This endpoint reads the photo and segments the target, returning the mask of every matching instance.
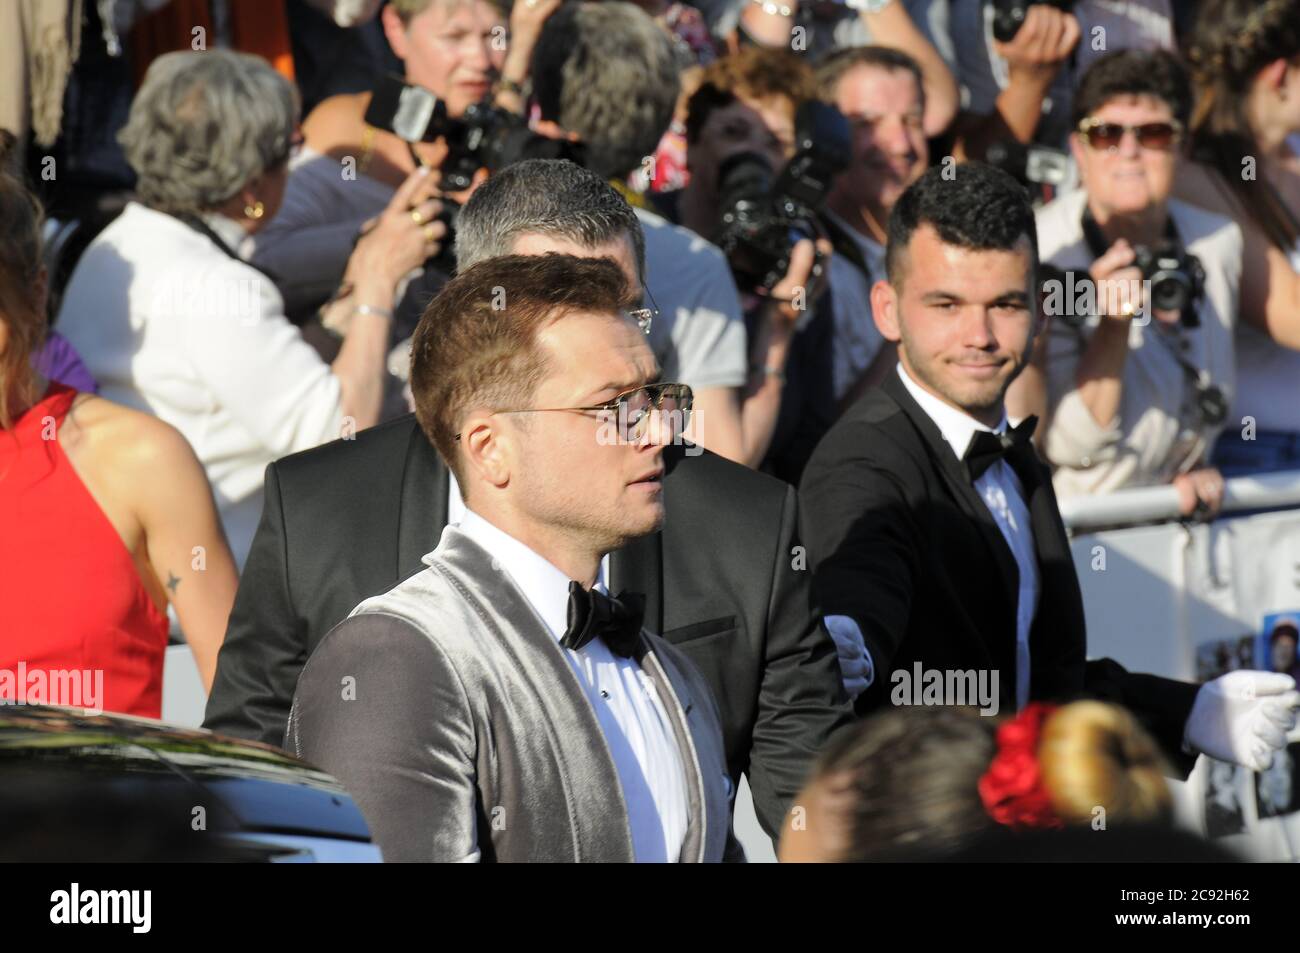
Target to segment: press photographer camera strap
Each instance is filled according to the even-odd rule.
[[[859,244],[828,214],[820,214],[818,219],[825,232],[830,239],[835,253],[842,256],[863,274],[869,288],[875,279]]]
[[[1081,221],[1084,237],[1090,252],[1095,260],[1103,256],[1109,249],[1112,243],[1108,241],[1093,217],[1089,206],[1085,203]],[[1165,238],[1176,243],[1182,248],[1181,240],[1175,223],[1172,214],[1168,214],[1166,223]]]
[[[243,258],[223,240],[221,236],[197,215],[186,213],[166,213],[209,239],[224,253],[229,257],[260,272],[278,287],[278,279],[274,273]]]
[[[1226,420],[1227,400],[1223,392],[1210,378],[1208,370],[1198,367],[1183,354],[1181,345],[1185,342],[1181,320],[1177,331],[1178,345],[1169,340],[1167,334],[1159,329],[1147,336],[1156,339],[1183,371],[1186,381],[1192,386],[1197,408],[1204,424],[1216,426]],[[1094,260],[1105,254],[1110,246],[1091,213],[1090,208],[1085,204],[1081,222],[1086,243]],[[1165,233],[1166,239],[1176,243],[1180,249],[1183,245],[1172,216],[1168,214]],[[1197,300],[1192,300],[1187,304],[1188,309],[1197,307]]]

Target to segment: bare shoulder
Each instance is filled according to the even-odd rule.
[[[364,116],[372,94],[368,92],[335,95],[324,100],[316,106],[303,122],[302,127],[306,144],[316,151],[326,155],[337,150],[354,149],[359,146],[364,129]]]
[[[170,480],[199,464],[189,443],[177,429],[152,415],[123,406],[96,395],[84,393],[77,396],[60,431],[59,439],[66,452],[80,463],[88,464],[101,477],[132,491],[132,495],[142,490],[146,491],[165,474]]]

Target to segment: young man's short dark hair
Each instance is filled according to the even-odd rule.
[[[1193,104],[1193,96],[1188,73],[1178,57],[1167,51],[1124,50],[1105,55],[1094,62],[1079,80],[1072,102],[1072,123],[1075,127],[1111,100],[1123,96],[1151,96],[1167,104],[1176,120],[1186,128],[1189,121]]]
[[[932,168],[903,192],[890,215],[887,232],[886,268],[890,282],[900,288],[908,245],[914,232],[922,225],[930,225],[945,243],[973,250],[1014,250],[1022,240],[1028,239],[1032,264],[1036,269],[1038,262],[1037,235],[1033,209],[1028,193],[1011,175],[981,162],[970,162],[958,165],[943,164]]]

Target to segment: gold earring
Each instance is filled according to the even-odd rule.
[[[260,200],[257,200],[251,205],[246,204],[243,211],[246,217],[255,220],[261,219],[264,215],[265,211],[264,203]]]

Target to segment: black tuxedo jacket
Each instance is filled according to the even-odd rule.
[[[852,720],[852,710],[843,689],[834,645],[810,608],[808,576],[796,552],[797,496],[792,488],[699,448],[670,447],[664,451],[666,524],[661,532],[637,540],[610,556],[610,591],[631,589],[647,595],[645,625],[678,647],[700,669],[720,708],[729,770],[735,785],[747,773],[760,823],[774,837],[816,754],[836,728]],[[447,519],[448,471],[412,415],[283,459],[267,467],[263,515],[243,573],[206,712],[205,728],[282,746],[293,692],[304,662],[326,633],[366,598],[383,593],[423,567],[421,557],[436,548]]]
[[[802,527],[812,565],[814,600],[825,615],[846,615],[857,621],[877,671],[872,685],[857,701],[860,711],[889,702],[892,672],[902,669],[991,670],[999,671],[1000,711],[1015,711],[1016,625],[1019,572],[1013,555],[986,505],[973,487],[959,459],[895,373],[880,386],[866,393],[830,431],[807,466],[800,490]],[[1040,598],[1030,634],[1030,700],[1063,700],[1086,694],[1125,704],[1153,731],[1171,761],[1186,768],[1181,756],[1182,730],[1198,686],[1150,676],[1131,675],[1113,661],[1086,662],[1085,619],[1080,589],[1047,467],[1036,459],[1018,473],[1025,490],[1038,562]]]

